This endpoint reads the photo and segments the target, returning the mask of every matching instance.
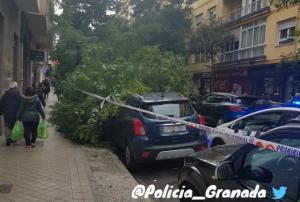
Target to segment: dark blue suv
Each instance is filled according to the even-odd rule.
[[[181,158],[194,153],[196,151],[202,150],[207,148],[207,142],[206,135],[201,133],[199,130],[188,127],[185,125],[167,120],[151,115],[124,108],[122,108],[118,117],[114,120],[113,141],[122,149],[124,156],[124,161],[127,168],[132,169],[136,168],[136,165],[143,162]],[[152,94],[136,95],[131,95],[126,100],[126,104],[132,106],[159,114],[196,123],[204,124],[203,119],[200,115],[198,115],[190,103],[188,99],[177,93],[150,93]]]

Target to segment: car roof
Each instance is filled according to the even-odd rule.
[[[132,95],[135,98],[142,102],[147,103],[165,102],[180,101],[188,101],[188,99],[181,94],[180,93],[172,92],[164,93],[164,94],[161,92],[158,92],[154,93],[150,93],[139,95],[136,94]]]
[[[205,96],[212,95],[221,95],[226,96],[237,97],[237,95],[229,93],[219,92],[213,92],[208,94]]]
[[[248,114],[242,117],[240,118],[242,118],[256,114],[263,113],[263,112],[276,111],[280,110],[283,111],[293,111],[300,112],[300,108],[292,107],[274,107],[266,109],[265,109],[251,113],[252,114]],[[237,118],[236,120],[238,120]]]
[[[269,112],[281,110],[282,111],[293,111],[300,112],[300,108],[292,107],[272,107],[274,108],[270,108],[254,112],[246,115],[234,120],[227,123],[223,124],[217,127],[223,128],[221,127],[227,127],[227,126],[236,122],[247,117],[257,114],[265,112]]]
[[[300,108],[294,107],[272,107],[274,108],[270,108],[259,111],[252,113],[253,114],[258,112],[273,111],[279,110],[286,111],[295,111],[300,112]]]
[[[263,137],[268,135],[269,133],[278,131],[279,130],[296,130],[300,131],[300,124],[294,123],[290,123],[292,124],[289,124],[281,126],[275,128],[270,130],[261,136]]]
[[[253,95],[239,95],[241,96],[237,96],[237,98],[251,98],[260,99],[260,97]]]

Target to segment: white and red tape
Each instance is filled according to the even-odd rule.
[[[78,89],[76,89],[84,94],[85,94],[107,102],[117,106],[126,108],[144,113],[151,115],[169,120],[177,123],[181,123],[187,126],[201,130],[205,131],[207,135],[210,134],[218,134],[223,135],[233,140],[234,141],[238,141],[238,142],[251,144],[260,147],[262,147],[269,150],[283,153],[283,154],[300,158],[300,149],[268,141],[253,137],[247,136],[241,134],[233,133],[214,128],[186,121],[181,119],[170,117],[145,110],[127,105],[117,102],[114,101],[108,98],[105,98],[101,96],[88,92]]]

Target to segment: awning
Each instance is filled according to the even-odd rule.
[[[37,13],[33,13],[29,12],[31,13],[27,13],[27,16],[29,28],[33,36],[33,39],[36,43],[41,49],[47,49],[51,48],[51,40],[49,32],[49,20],[47,15],[45,15]]]
[[[19,8],[21,11],[30,12],[39,12],[39,0],[14,0],[16,4]]]

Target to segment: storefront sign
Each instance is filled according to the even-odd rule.
[[[30,53],[30,60],[35,61],[44,62],[45,60],[45,53],[42,51],[31,50]]]

